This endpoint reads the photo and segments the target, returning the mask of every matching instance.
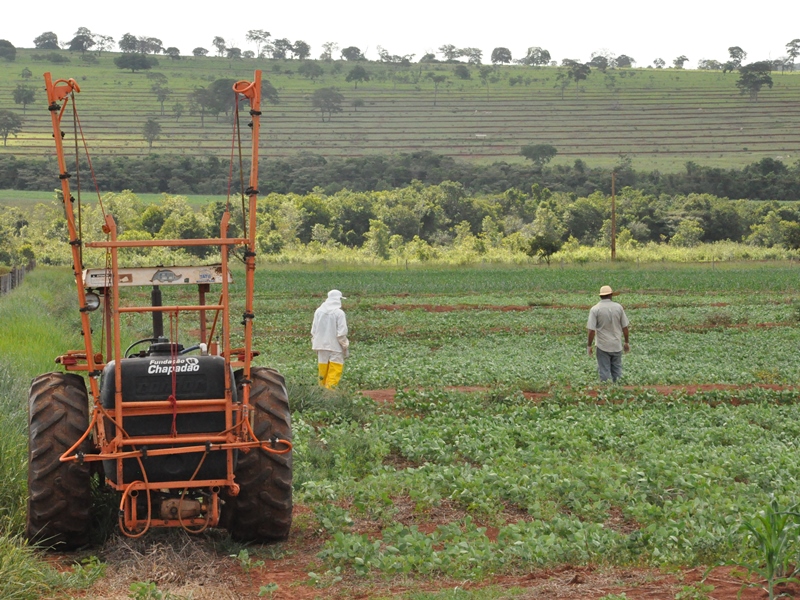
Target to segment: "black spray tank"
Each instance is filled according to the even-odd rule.
[[[179,355],[175,357],[171,356],[172,343],[159,343],[151,346],[147,356],[122,359],[122,403],[131,402],[166,401],[173,392],[173,367],[176,373],[175,396],[177,401],[203,399],[221,399],[225,397],[225,360],[218,356]],[[142,461],[148,482],[184,481],[189,479],[197,469],[204,452],[145,457]],[[226,429],[224,411],[177,414],[175,425],[178,434],[218,434]],[[125,417],[123,421],[123,429],[131,437],[172,434],[173,414]],[[194,480],[227,478],[226,452],[212,451],[207,454]],[[106,408],[115,408],[115,360],[106,365],[101,378],[100,392],[102,405]],[[123,483],[145,480],[138,460],[133,458],[123,460]],[[104,467],[106,477],[117,483],[116,460],[105,460]],[[110,439],[116,435],[116,427],[106,420],[106,436]],[[177,448],[184,444],[153,446],[149,448]],[[235,386],[232,401],[237,402]],[[229,380],[234,387],[233,373]]]

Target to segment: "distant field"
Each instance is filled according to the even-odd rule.
[[[129,73],[113,66],[114,54],[102,54],[92,65],[82,61],[80,55],[62,51],[72,62],[56,66],[31,59],[42,51],[20,49],[15,62],[0,64],[0,106],[23,113],[12,101],[12,90],[22,82],[40,88],[35,103],[26,107],[23,131],[0,151],[21,156],[45,156],[53,154],[49,115],[45,108],[42,73],[50,69],[54,77],[75,78],[83,89],[77,100],[83,129],[95,154],[139,157],[149,152],[140,130],[147,117],[158,118],[163,134],[153,147],[153,153],[230,156],[232,127],[225,116],[207,117],[202,128],[199,114],[190,114],[188,94],[218,78],[250,79],[258,67],[281,94],[279,105],[264,105],[262,156],[275,159],[309,151],[329,158],[426,150],[475,162],[522,161],[518,149],[528,143],[554,144],[560,153],[554,162],[570,163],[579,157],[596,166],[613,165],[622,153],[632,157],[634,168],[677,171],[689,160],[705,165],[740,167],[768,156],[790,162],[800,159],[800,73],[773,73],[774,88],[762,90],[757,103],[738,93],[735,73],[642,69],[624,69],[602,73],[594,70],[578,89],[573,83],[563,89],[557,78],[562,69],[506,66],[485,72],[485,79],[474,66],[469,81],[456,78],[451,64],[414,64],[406,68],[377,63],[364,63],[371,80],[355,86],[344,79],[354,65],[346,62],[319,63],[326,73],[314,82],[297,74],[300,61],[255,59],[233,61],[219,58],[159,58],[160,65],[152,71],[163,74],[172,93],[164,105],[164,115],[153,91],[152,72]],[[345,97],[341,112],[324,123],[309,101],[315,88],[336,86]],[[448,78],[436,91],[426,73],[433,71]],[[185,113],[177,120],[171,111],[176,103],[184,104]],[[26,83],[20,76],[26,66],[34,74]]]

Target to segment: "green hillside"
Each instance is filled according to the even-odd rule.
[[[23,130],[0,151],[23,157],[43,157],[52,153],[50,121],[45,105],[42,74],[50,70],[56,78],[75,78],[83,89],[77,101],[82,127],[96,155],[140,156],[150,152],[141,132],[147,118],[157,118],[163,131],[152,147],[152,153],[229,156],[231,149],[231,125],[225,114],[201,117],[189,101],[191,92],[220,78],[249,79],[257,67],[278,91],[279,104],[264,104],[263,152],[266,157],[287,157],[304,151],[328,157],[377,155],[424,150],[475,162],[522,162],[520,147],[527,144],[552,144],[559,150],[555,163],[572,163],[577,157],[599,167],[618,163],[620,153],[630,156],[636,169],[680,170],[687,161],[722,167],[741,167],[769,156],[790,164],[800,157],[800,73],[773,73],[774,87],[763,89],[755,103],[736,89],[737,73],[664,69],[616,69],[604,73],[594,70],[579,87],[563,78],[564,68],[469,66],[470,79],[459,79],[455,64],[429,63],[403,66],[375,62],[361,63],[371,78],[356,85],[345,80],[356,63],[314,61],[324,73],[313,80],[300,74],[303,62],[295,60],[158,57],[159,65],[150,71],[132,73],[115,68],[116,53],[87,54],[56,51],[71,62],[59,64],[37,59],[53,52],[19,48],[15,62],[0,62],[0,108],[14,111],[24,117]],[[343,94],[342,110],[324,122],[310,101],[315,89],[334,86]],[[17,85],[36,86],[36,100],[24,110],[12,100]],[[171,90],[162,107],[151,88],[158,83]],[[436,90],[429,72],[446,77]],[[173,110],[177,103],[184,109],[178,119]],[[22,78],[26,68],[32,76]]]

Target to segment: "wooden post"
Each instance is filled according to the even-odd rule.
[[[612,188],[611,203],[611,260],[616,261],[616,213],[615,190],[615,171],[612,171],[612,182],[611,190]]]

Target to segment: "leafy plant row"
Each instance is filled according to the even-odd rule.
[[[758,560],[758,547],[750,545],[743,524],[773,497],[786,506],[794,496],[797,399],[764,390],[753,396],[750,403],[733,406],[734,394],[669,398],[613,389],[590,401],[568,394],[535,405],[517,393],[475,394],[409,391],[398,394],[394,405],[373,415],[355,430],[352,421],[309,409],[299,413],[298,480],[302,500],[310,504],[331,536],[320,555],[330,567],[351,567],[357,572],[440,574],[462,578],[481,578],[493,573],[530,570],[538,566],[566,563],[689,565]],[[361,522],[379,522],[380,534],[363,533]],[[451,519],[437,520],[437,512],[446,506]]]

